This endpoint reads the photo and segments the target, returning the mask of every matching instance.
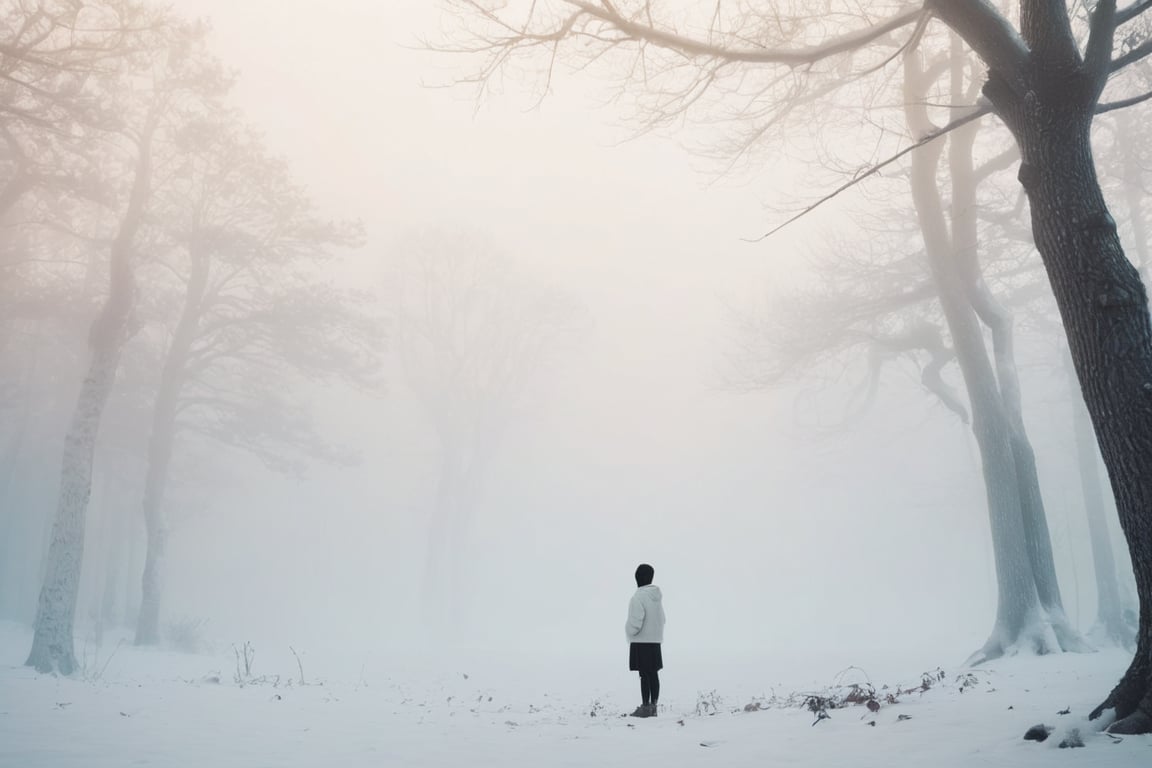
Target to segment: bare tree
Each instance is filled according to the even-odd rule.
[[[951,205],[947,212],[937,182],[945,142],[936,142],[911,155],[911,194],[925,243],[925,251],[972,407],[973,429],[981,453],[992,531],[999,592],[997,618],[991,637],[972,662],[995,658],[1020,647],[1045,653],[1052,650],[1087,650],[1087,646],[1065,615],[1059,590],[1033,449],[1026,433],[1015,361],[1011,315],[989,291],[978,262],[977,211],[977,175],[972,153],[977,123],[971,122],[951,133],[948,141]],[[910,130],[915,136],[933,130],[927,106],[933,83],[927,64],[917,51],[904,55],[905,107]],[[961,104],[972,99],[965,91],[963,56],[953,52],[948,103]],[[995,362],[989,360],[980,323],[991,329]]]
[[[1152,731],[1152,514],[1152,465],[1145,460],[1152,450],[1152,332],[1145,287],[1125,253],[1100,188],[1091,151],[1090,130],[1097,112],[1143,101],[1145,94],[1102,105],[1101,97],[1111,77],[1152,53],[1152,40],[1132,27],[1152,6],[1137,0],[1118,10],[1116,0],[1099,0],[1092,12],[1084,39],[1079,38],[1066,3],[1053,0],[1021,0],[1017,26],[988,0],[930,0],[883,9],[877,19],[859,24],[857,15],[811,14],[782,5],[768,16],[741,2],[721,20],[721,5],[700,35],[675,27],[651,0],[626,4],[609,0],[557,0],[532,4],[526,18],[476,0],[457,0],[453,5],[476,27],[471,41],[449,47],[487,56],[476,78],[483,83],[516,53],[548,51],[554,60],[562,48],[587,61],[611,52],[635,51],[634,81],[642,83],[650,53],[661,55],[665,64],[655,91],[677,116],[701,100],[701,94],[726,86],[748,102],[766,105],[761,123],[782,119],[798,97],[816,98],[809,75],[840,67],[850,83],[884,71],[892,57],[889,41],[900,35],[900,49],[914,49],[929,25],[942,21],[980,57],[988,71],[979,103],[948,125],[914,139],[917,148],[981,114],[994,113],[1012,133],[1022,157],[1018,176],[1030,203],[1033,235],[1055,295],[1078,376],[1109,473],[1132,558],[1141,605],[1141,625],[1133,665],[1093,715],[1115,708],[1118,720],[1110,728],[1121,733]],[[846,26],[830,35],[828,20],[846,19]]]
[[[489,465],[498,453],[508,426],[536,388],[543,370],[557,357],[579,329],[581,318],[578,308],[566,294],[529,280],[483,236],[466,230],[438,229],[409,235],[397,248],[398,267],[390,291],[397,350],[402,367],[434,430],[438,450],[435,499],[431,509],[425,580],[426,604],[433,624],[444,616],[457,616],[464,603],[463,583],[473,514]]]
[[[193,448],[210,441],[250,452],[276,471],[298,473],[311,458],[344,462],[350,454],[325,442],[313,427],[304,391],[312,379],[374,384],[379,325],[365,314],[366,294],[337,287],[329,271],[335,250],[360,243],[360,226],[321,221],[287,169],[220,101],[231,80],[203,45],[203,29],[131,0],[39,0],[5,6],[0,34],[0,361],[20,376],[6,377],[0,390],[0,410],[17,417],[0,421],[0,492],[5,501],[0,521],[0,609],[25,617],[23,584],[39,579],[39,541],[50,537],[30,665],[69,673],[74,667],[72,635],[94,463],[105,487],[132,493],[141,474],[145,530],[144,575],[138,626],[141,642],[156,641],[164,547],[179,489],[194,475]],[[121,536],[94,543],[108,559],[106,604],[110,612],[135,562],[135,535],[108,504],[95,505]],[[57,420],[65,440],[59,507],[52,532],[39,531],[56,490],[37,468],[62,453],[51,433]],[[70,428],[61,414],[79,397]],[[143,274],[150,291],[135,290]]]
[[[33,188],[66,188],[73,192],[93,191],[91,169],[85,169],[84,154],[90,157],[91,129],[114,129],[117,119],[111,101],[101,97],[96,82],[115,78],[130,57],[146,47],[160,22],[157,14],[135,0],[97,0],[83,3],[72,0],[44,0],[34,3],[12,3],[0,12],[0,136],[0,218]]]
[[[364,296],[335,287],[325,273],[335,249],[359,243],[359,227],[320,221],[305,193],[292,181],[287,165],[269,156],[257,137],[243,128],[234,115],[218,110],[186,122],[175,142],[177,162],[166,184],[157,191],[157,213],[168,232],[171,249],[156,265],[175,280],[176,295],[165,294],[163,316],[165,342],[151,423],[142,502],[147,540],[136,644],[158,643],[164,555],[170,531],[164,503],[176,446],[183,432],[249,451],[278,471],[300,473],[305,458],[343,462],[350,457],[324,441],[312,425],[306,405],[293,393],[293,379],[338,380],[371,387],[374,383],[381,330],[363,308]]]
[[[131,181],[111,244],[107,295],[88,336],[90,358],[64,442],[60,489],[35,620],[33,642],[27,663],[42,672],[55,671],[70,675],[76,667],[72,637],[84,543],[85,516],[91,491],[92,463],[103,412],[113,385],[123,347],[129,334],[135,298],[134,264],[147,218],[147,205],[152,191],[154,143],[167,107],[190,84],[181,68],[198,30],[173,23],[158,31],[150,48],[132,58],[142,58],[153,79],[149,88],[125,94],[123,126],[110,138],[119,142],[119,157],[109,158],[111,165],[125,172]],[[112,98],[118,85],[112,82],[102,96]]]

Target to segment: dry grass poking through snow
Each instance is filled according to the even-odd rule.
[[[1111,738],[1084,717],[1126,666],[1127,657],[1117,652],[1006,660],[978,670],[934,670],[902,684],[873,682],[859,668],[846,670],[821,689],[750,697],[719,685],[688,688],[685,674],[669,670],[660,717],[640,721],[620,716],[633,705],[632,679],[611,668],[595,674],[576,669],[553,676],[525,667],[425,673],[389,657],[370,660],[344,679],[325,675],[320,661],[299,650],[256,654],[246,668],[242,643],[213,655],[187,655],[122,647],[101,657],[102,674],[79,679],[45,678],[22,666],[27,633],[0,625],[0,768],[106,767],[139,764],[177,768],[277,766],[489,766],[551,768],[558,766],[814,766],[899,766],[967,768],[977,765],[1050,767],[1074,759],[1078,766],[1152,766],[1152,737]],[[1024,731],[1039,723],[1055,729],[1044,743],[1023,740]],[[1076,729],[1085,749],[1058,749]],[[764,659],[765,668],[785,665],[786,659]]]

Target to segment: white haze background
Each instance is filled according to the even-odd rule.
[[[318,392],[326,434],[362,452],[354,468],[313,467],[301,481],[284,480],[245,461],[205,514],[182,521],[171,539],[165,602],[169,616],[206,618],[205,632],[216,642],[304,648],[312,662],[358,667],[368,653],[397,660],[445,658],[440,643],[464,657],[592,663],[594,673],[628,683],[622,625],[636,563],[651,562],[667,598],[668,693],[679,664],[733,658],[753,659],[752,675],[773,677],[804,657],[829,674],[848,664],[896,658],[905,674],[957,663],[982,644],[994,618],[995,583],[979,467],[969,431],[910,380],[888,375],[873,410],[844,431],[832,432],[852,380],[746,396],[724,387],[725,355],[734,334],[730,311],[801,280],[806,249],[843,222],[839,203],[761,244],[743,242],[780,218],[761,204],[802,172],[784,157],[765,157],[751,170],[717,180],[715,166],[690,155],[668,134],[629,141],[618,110],[593,95],[598,84],[559,76],[540,107],[514,83],[477,105],[470,90],[425,88],[450,81],[468,62],[419,50],[419,38],[437,36],[439,8],[426,0],[312,2],[275,0],[179,0],[177,10],[212,18],[216,53],[242,75],[233,98],[292,166],[327,215],[363,219],[369,244],[351,258],[344,278],[361,286],[380,285],[395,261],[388,248],[414,226],[471,227],[480,230],[533,273],[570,292],[586,310],[591,329],[545,374],[533,403],[512,425],[478,504],[468,575],[469,609],[448,632],[425,635],[419,602],[435,464],[432,436],[401,373],[390,364],[387,390],[379,399],[341,391]],[[1024,386],[1068,612],[1083,629],[1092,622],[1095,596],[1068,435],[1062,381],[1043,381],[1025,363]],[[1055,354],[1056,340],[1020,340],[1022,361]]]

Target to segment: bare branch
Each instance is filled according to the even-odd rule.
[[[1097,115],[1113,111],[1130,107],[1152,99],[1152,90],[1140,95],[1116,101],[1098,105],[1095,111]]]
[[[924,387],[938,398],[944,406],[957,415],[965,426],[971,422],[968,412],[961,399],[954,389],[943,379],[942,372],[949,362],[955,359],[955,354],[953,350],[944,346],[942,342],[938,345],[929,350],[931,358],[928,364],[922,369],[921,380]]]
[[[1092,78],[1096,97],[1101,93],[1107,81],[1111,68],[1113,41],[1116,24],[1116,0],[1099,0],[1092,15],[1089,39],[1086,47],[1084,64],[1088,75]]]
[[[580,0],[563,0],[566,4],[576,7],[586,14],[599,19],[630,38],[641,40],[694,57],[707,57],[732,62],[779,64],[795,67],[813,64],[833,56],[855,50],[892,32],[920,21],[925,12],[923,8],[909,9],[884,22],[840,36],[819,45],[793,49],[779,48],[729,48],[658,29],[653,26],[624,18],[609,5],[605,7]]]
[[[1152,9],[1152,0],[1138,0],[1127,7],[1116,11],[1115,18],[1115,23],[1117,27],[1122,25],[1136,18],[1148,10]]]
[[[1110,72],[1114,73],[1126,67],[1143,59],[1152,54],[1152,39],[1148,39],[1139,45],[1135,46],[1126,53],[1112,60],[1110,67]]]
[[[990,159],[974,170],[973,175],[977,185],[996,173],[1007,169],[1020,159],[1019,149],[1014,143],[1011,146],[996,156]]]
[[[985,103],[977,106],[970,112],[927,134],[912,144],[881,162],[873,165],[856,175],[850,180],[759,237],[747,241],[752,242],[760,242],[805,216],[829,201],[891,165],[910,153],[990,113],[991,105]]]

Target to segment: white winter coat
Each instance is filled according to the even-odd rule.
[[[654,585],[647,585],[637,589],[630,601],[625,631],[629,643],[662,643],[665,623],[665,614],[662,602],[662,594],[660,588]]]

